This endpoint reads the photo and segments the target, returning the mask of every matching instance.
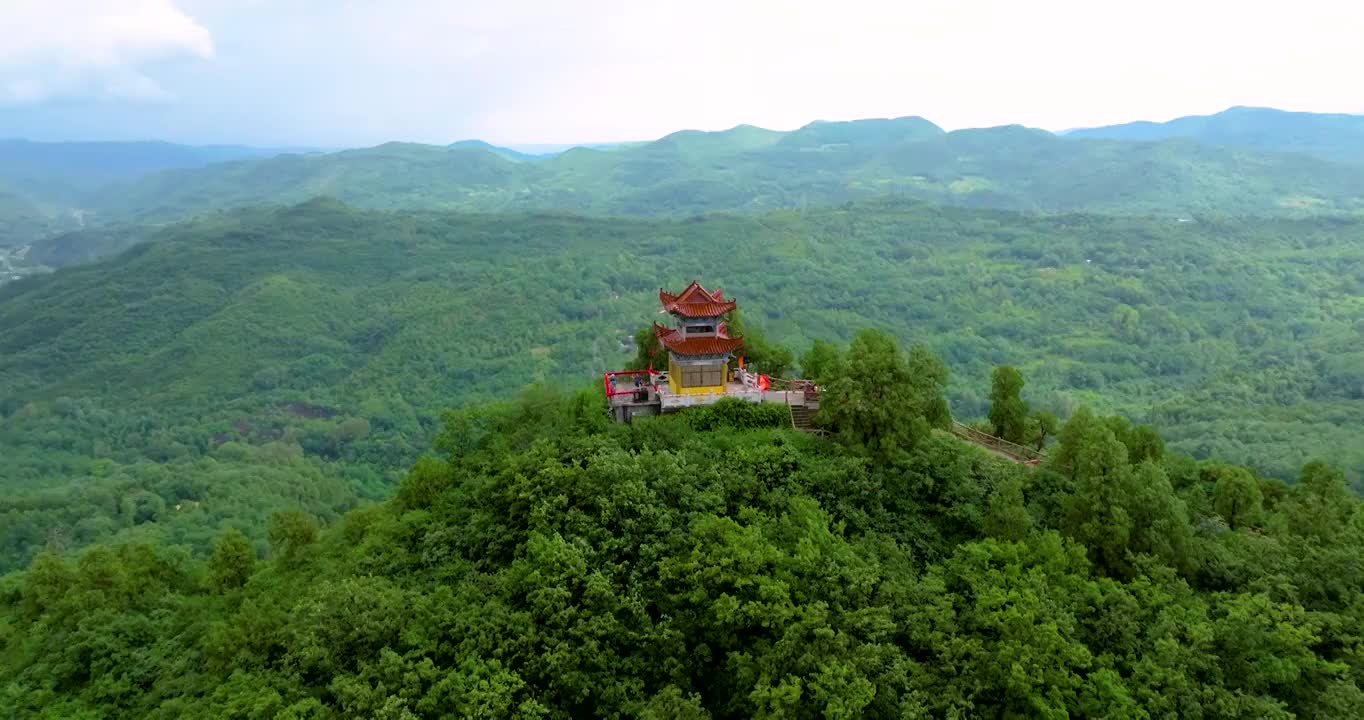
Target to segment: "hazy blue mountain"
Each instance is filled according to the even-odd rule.
[[[923,118],[913,116],[890,119],[867,119],[842,122],[817,121],[786,134],[781,140],[782,145],[809,150],[818,150],[833,146],[882,146],[890,144],[935,139],[945,134],[942,128]]]
[[[534,156],[551,156],[563,153],[574,148],[584,148],[603,149],[640,144],[640,141],[622,141],[618,142],[592,143],[523,143],[511,144],[504,146],[511,150]]]
[[[54,232],[80,228],[96,217],[91,206],[93,194],[113,183],[132,181],[150,174],[173,169],[199,167],[238,159],[267,157],[279,154],[279,150],[234,146],[190,146],[161,142],[40,142],[7,139],[0,141],[0,246],[21,245]]]
[[[472,139],[458,141],[449,145],[449,149],[475,149],[488,151],[508,159],[518,161],[531,161],[544,159],[554,153],[528,153],[505,147],[494,145],[481,140]]]
[[[1171,138],[1186,138],[1209,144],[1250,148],[1280,152],[1299,152],[1334,161],[1364,163],[1364,115],[1292,112],[1268,108],[1234,107],[1214,115],[1182,117],[1165,123],[1139,122],[1067,131],[1064,136],[1075,139],[1102,138],[1126,140],[1161,140]]]
[[[0,177],[56,184],[82,189],[115,181],[133,179],[153,172],[175,168],[196,167],[244,158],[276,155],[281,151],[241,146],[190,146],[161,142],[36,142],[24,140],[0,140]]]

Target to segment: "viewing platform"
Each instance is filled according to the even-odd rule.
[[[675,393],[670,387],[668,371],[622,371],[605,373],[603,379],[605,391],[613,417],[619,421],[628,422],[631,418],[643,415],[655,415],[684,408],[708,405],[725,398],[734,398],[753,403],[770,402],[813,410],[819,408],[818,389],[809,381],[772,379],[740,369],[736,371],[732,380],[720,388],[698,392]]]

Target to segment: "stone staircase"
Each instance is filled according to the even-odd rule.
[[[803,405],[788,405],[789,409],[793,428],[803,432],[818,432],[814,425],[811,410],[807,407]]]

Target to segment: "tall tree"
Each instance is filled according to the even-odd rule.
[[[315,542],[318,534],[318,526],[316,520],[306,513],[296,510],[275,512],[269,519],[268,536],[273,555],[287,564],[297,560],[304,548]]]
[[[1028,442],[1028,407],[1021,397],[1021,391],[1025,384],[1022,375],[1016,368],[1009,366],[998,366],[992,372],[991,404],[988,417],[993,427],[995,435],[1011,442],[1022,444]]]
[[[1312,461],[1304,465],[1300,473],[1298,482],[1291,492],[1285,511],[1290,528],[1295,534],[1323,541],[1331,541],[1344,528],[1354,507],[1342,472],[1321,461]]]
[[[1017,475],[1010,475],[1002,480],[989,496],[985,519],[985,530],[990,536],[1005,541],[1016,542],[1024,540],[1032,528],[1033,523],[1024,501],[1022,478]]]
[[[923,347],[912,352],[913,366],[900,350],[894,337],[882,330],[866,329],[858,332],[850,344],[841,375],[831,382],[821,401],[820,417],[834,428],[842,441],[882,459],[912,447],[930,432],[933,423],[942,421],[947,406],[941,392],[946,379],[946,368]]]
[[[931,427],[942,429],[949,429],[952,420],[945,393],[949,377],[949,371],[945,363],[923,343],[917,341],[909,348],[907,360],[911,378],[911,388],[914,399],[914,407],[920,412]]]
[[[217,542],[209,564],[211,582],[216,590],[223,592],[242,587],[254,572],[256,558],[255,553],[245,535],[239,529],[231,528],[224,533]]]
[[[1064,502],[1064,528],[1069,535],[1087,546],[1091,560],[1111,574],[1120,575],[1127,571],[1126,552],[1133,528],[1133,522],[1127,506],[1131,468],[1127,460],[1126,449],[1103,424],[1087,422],[1072,433],[1063,428],[1062,436],[1073,459],[1072,470],[1076,489]]]
[[[1213,493],[1213,509],[1233,528],[1243,528],[1254,524],[1260,517],[1262,506],[1262,495],[1258,482],[1253,475],[1245,469],[1228,465],[1214,465],[1203,470],[1204,477],[1214,480]]]
[[[1033,414],[1030,424],[1032,435],[1031,440],[1039,451],[1043,449],[1048,438],[1055,435],[1058,425],[1058,419],[1052,412],[1041,411]]]
[[[843,358],[842,354],[834,344],[821,340],[815,340],[811,347],[800,359],[801,374],[805,378],[822,385],[828,383],[842,373]]]

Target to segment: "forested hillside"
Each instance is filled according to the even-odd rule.
[[[848,418],[894,411],[895,422],[839,426],[833,441],[780,429],[784,408],[725,404],[612,426],[592,390],[568,399],[538,390],[512,402],[448,414],[434,454],[417,462],[388,503],[351,512],[320,532],[314,518],[286,509],[270,518],[267,558],[236,530],[224,531],[206,561],[164,544],[129,543],[92,548],[72,558],[48,551],[0,587],[0,701],[17,717],[261,718],[426,717],[859,718],[938,717],[1353,718],[1364,702],[1363,510],[1336,470],[1316,462],[1304,467],[1292,488],[1234,466],[1197,462],[1123,439],[1125,423],[1078,411],[1064,427],[1046,465],[1036,469],[1010,464],[931,429],[934,385],[873,332],[855,341],[820,413]],[[882,373],[910,380],[923,406],[879,400],[841,408],[836,398],[875,395]]]
[[[1162,123],[1142,122],[1075,130],[1067,133],[1067,137],[1146,141],[1185,138],[1209,145],[1242,147],[1268,151],[1301,153],[1336,162],[1364,163],[1364,116],[1341,114],[1290,112],[1268,108],[1236,107],[1210,116],[1189,116]]]
[[[63,231],[175,221],[213,210],[331,196],[364,208],[458,210],[484,212],[569,211],[599,215],[683,216],[716,211],[757,212],[814,207],[889,196],[955,206],[1051,212],[1075,211],[1186,216],[1202,213],[1291,215],[1364,212],[1364,164],[1360,164],[1359,117],[1236,108],[1212,117],[1072,131],[1063,137],[1015,126],[947,132],[921,117],[813,123],[788,133],[743,125],[721,132],[681,131],[651,142],[575,148],[553,156],[528,155],[474,140],[443,146],[396,143],[332,153],[282,154],[271,150],[224,146],[191,147],[159,143],[56,143],[0,142],[0,246],[25,244]],[[46,255],[83,261],[123,246],[97,241],[89,247]],[[69,250],[81,235],[60,239]]]
[[[1027,400],[1065,419],[1085,404],[1160,426],[1173,450],[1251,465],[1269,477],[1291,480],[1305,461],[1320,457],[1343,467],[1355,483],[1364,469],[1357,433],[1363,417],[1364,248],[1358,244],[1362,221],[1109,218],[1085,215],[1043,217],[897,203],[684,220],[596,219],[571,216],[364,212],[321,199],[296,206],[225,213],[155,231],[150,242],[112,259],[0,287],[0,442],[5,567],[16,567],[48,542],[71,547],[114,536],[167,537],[202,548],[229,525],[263,538],[267,511],[294,503],[328,519],[365,497],[384,497],[396,473],[427,447],[440,412],[472,401],[503,399],[534,378],[577,385],[604,369],[622,367],[633,353],[631,334],[656,315],[656,290],[698,277],[739,297],[746,322],[801,354],[815,340],[843,341],[852,327],[879,327],[934,348],[953,372],[948,394],[954,415],[967,419],[985,416],[991,367],[1017,364],[1028,378]]]
[[[532,163],[474,144],[440,147],[396,143],[342,153],[282,156],[158,174],[106,193],[97,205],[108,218],[180,218],[209,209],[272,202],[299,202],[323,193],[366,208],[412,208],[487,211],[564,210],[613,215],[681,215],[720,210],[755,211],[823,205],[890,195],[958,206],[1051,211],[1083,210],[1184,215],[1209,211],[1269,214],[1328,210],[1352,212],[1364,209],[1364,169],[1302,156],[1210,147],[1189,141],[1127,142],[1059,138],[1045,131],[1006,127],[946,133],[922,118],[817,124],[787,134],[746,126],[719,133],[679,132],[653,142],[601,150],[581,148]]]

